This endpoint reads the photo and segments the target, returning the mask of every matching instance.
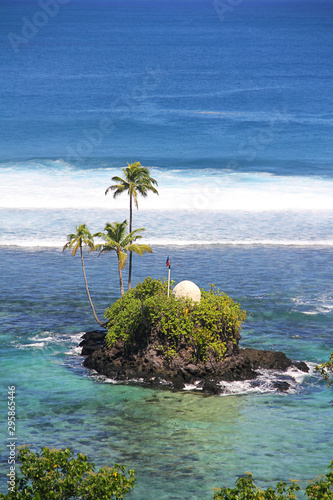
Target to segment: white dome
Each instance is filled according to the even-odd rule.
[[[186,280],[179,282],[174,288],[172,292],[173,295],[177,298],[189,298],[193,300],[195,302],[200,302],[201,298],[201,293],[199,287],[194,283],[190,281]]]

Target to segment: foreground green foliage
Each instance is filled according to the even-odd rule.
[[[123,295],[124,296],[108,308],[105,315],[108,321],[107,343],[110,348],[120,339],[128,348],[135,343],[144,346],[154,342],[161,352],[169,359],[177,355],[177,351],[185,344],[192,348],[195,360],[205,360],[210,353],[222,360],[227,350],[237,345],[240,338],[240,328],[246,316],[245,311],[227,295],[211,287],[210,292],[202,291],[201,303],[195,303],[190,300],[179,300],[173,296],[167,297],[167,283],[148,277],[141,283]]]
[[[305,490],[308,498],[315,500],[333,500],[333,460],[329,467],[331,469],[329,473],[325,476],[323,476],[316,480],[310,481],[310,483]]]
[[[328,361],[316,366],[315,369],[316,371],[320,372],[320,373],[322,377],[326,382],[328,387],[330,387],[333,383],[333,352],[332,352],[329,360]]]
[[[247,473],[246,477],[242,477],[237,480],[234,488],[225,487],[217,490],[214,496],[213,500],[294,500],[298,498],[296,492],[301,490],[299,483],[293,480],[289,486],[282,481],[277,484],[275,489],[270,487],[265,490],[256,487],[251,473]],[[329,467],[331,470],[327,475],[316,480],[310,481],[305,490],[305,498],[316,500],[333,500],[333,460]]]
[[[228,487],[219,489],[214,496],[214,500],[285,500],[283,499],[294,500],[297,498],[295,492],[301,488],[295,481],[287,487],[286,483],[280,482],[276,485],[276,489],[270,488],[264,490],[256,487],[251,473],[247,473],[246,477],[240,477],[236,482],[235,488],[228,488]]]
[[[103,467],[96,474],[94,470],[95,466],[86,455],[79,453],[75,458],[72,449],[58,449],[42,448],[41,453],[34,453],[27,447],[21,447],[18,454],[18,459],[21,464],[21,476],[15,475],[15,480],[9,486],[8,494],[0,494],[0,499],[21,500],[73,500],[77,499],[84,500],[97,500],[124,499],[127,493],[134,487],[135,479],[135,472],[129,469],[127,477],[125,467],[116,465],[112,468]]]
[[[98,472],[94,472],[95,466],[86,455],[79,452],[75,458],[72,449],[52,449],[45,447],[38,453],[34,453],[27,447],[20,447],[18,454],[18,460],[21,464],[21,475],[15,474],[15,479],[11,478],[8,485],[9,489],[7,494],[0,493],[0,500],[123,500],[134,487],[135,483],[135,472],[130,469],[127,474],[124,466],[115,465],[113,468],[103,467]],[[241,477],[237,480],[234,488],[225,487],[217,489],[212,500],[294,500],[298,498],[297,492],[302,490],[298,481],[291,481],[289,485],[284,482],[277,483],[276,487],[264,489],[256,486],[251,473],[246,473],[246,477]],[[333,460],[329,467],[330,471],[326,475],[308,482],[303,498],[311,500],[333,500]]]

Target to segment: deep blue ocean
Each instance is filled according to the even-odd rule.
[[[327,0],[88,0],[0,0],[1,133],[0,162],[0,250],[1,282],[0,307],[1,439],[0,490],[5,493],[8,469],[7,386],[16,386],[16,445],[66,447],[89,454],[98,467],[120,463],[137,470],[137,485],[129,497],[134,500],[210,500],[213,487],[232,485],[239,475],[251,470],[260,486],[274,485],[278,480],[307,479],[326,472],[333,455],[333,393],[314,372],[315,363],[327,360],[333,349],[333,166],[332,162],[333,102],[333,1]],[[166,257],[170,256],[172,277],[177,282],[188,278],[207,290],[211,282],[239,302],[249,315],[243,327],[241,345],[284,351],[291,359],[308,361],[311,373],[287,372],[290,390],[279,394],[272,383],[279,374],[262,372],[257,384],[243,383],[225,384],[226,395],[205,397],[200,392],[157,390],[140,386],[116,384],[83,368],[78,346],[82,334],[96,327],[85,292],[80,259],[61,250],[75,226],[86,222],[92,233],[102,231],[106,222],[121,221],[128,217],[128,196],[115,199],[103,193],[123,166],[139,160],[158,182],[159,194],[139,199],[139,210],[134,213],[134,227],[146,227],[144,241],[152,246],[153,254],[134,258],[134,284],[147,276],[167,278]],[[84,255],[90,290],[99,316],[120,295],[115,256]]]

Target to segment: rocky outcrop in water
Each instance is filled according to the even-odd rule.
[[[110,378],[120,381],[140,380],[148,385],[168,385],[175,389],[183,389],[186,384],[196,384],[205,392],[212,394],[219,394],[222,390],[218,382],[225,381],[238,381],[253,380],[257,378],[259,369],[266,369],[284,372],[292,366],[307,373],[309,369],[305,362],[295,362],[286,357],[285,353],[248,348],[239,349],[221,362],[212,357],[205,362],[193,362],[192,353],[185,346],[179,349],[178,356],[168,361],[158,351],[154,345],[147,346],[143,348],[133,345],[130,350],[125,351],[123,343],[119,341],[110,349],[104,344],[105,332],[86,332],[81,343],[82,349],[82,355],[88,356],[84,361],[84,366]],[[290,385],[284,380],[274,382],[276,389],[280,391],[287,391]]]

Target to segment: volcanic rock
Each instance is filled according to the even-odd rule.
[[[108,348],[105,343],[105,331],[85,333],[81,342],[82,350],[82,355],[87,355],[84,366],[110,378],[121,381],[140,380],[149,385],[166,385],[178,390],[184,388],[186,384],[197,384],[201,381],[202,390],[210,394],[219,394],[221,390],[218,384],[221,381],[238,381],[253,380],[259,375],[257,370],[265,369],[283,372],[293,366],[305,372],[310,371],[305,362],[292,362],[284,353],[265,350],[260,350],[249,348],[241,348],[225,358],[222,362],[212,356],[206,361],[193,362],[193,353],[184,347],[179,350],[178,356],[168,361],[155,345],[150,345],[145,347],[134,345],[126,349],[120,340],[112,348]],[[275,388],[280,391],[287,391],[290,385],[284,381],[276,381]]]

